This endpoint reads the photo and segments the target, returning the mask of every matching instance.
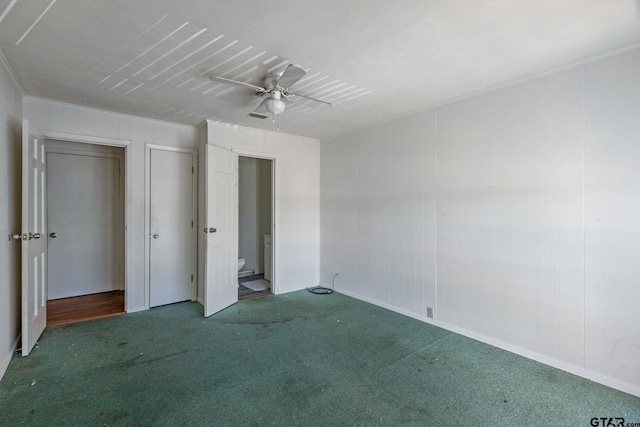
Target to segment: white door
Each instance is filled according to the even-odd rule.
[[[28,120],[23,120],[22,141],[22,229],[21,237],[22,243],[21,251],[22,255],[22,355],[27,356],[44,330],[46,323],[47,277],[46,182],[46,169],[44,144],[45,138],[38,130],[28,124]]]
[[[201,231],[206,233],[204,281],[204,314],[206,318],[238,301],[238,272],[237,268],[238,248],[238,154],[212,145],[206,145],[205,174],[205,228]]]
[[[149,263],[150,307],[190,300],[194,297],[193,287],[194,231],[195,210],[194,205],[194,180],[193,169],[195,161],[193,153],[151,148],[150,153],[150,176]]]
[[[120,172],[120,159],[95,155],[48,152],[47,157],[47,183],[49,247],[48,276],[48,300],[124,289],[123,273],[124,255],[122,216]]]

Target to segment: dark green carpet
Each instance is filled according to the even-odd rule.
[[[138,313],[47,329],[29,358],[14,357],[0,386],[0,425],[137,426],[286,426],[509,425],[556,425],[589,426],[592,417],[624,417],[627,423],[640,421],[640,399],[512,354],[343,295],[313,295],[304,291],[242,302],[206,320],[199,303],[182,303]]]

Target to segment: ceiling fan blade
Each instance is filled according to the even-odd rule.
[[[253,112],[256,113],[269,113],[269,112],[266,106],[267,105],[267,101],[271,98],[266,98],[255,108]]]
[[[230,84],[255,90],[257,92],[265,92],[265,89],[259,86],[254,85],[249,83],[242,82],[233,80],[218,76],[209,76],[210,80],[219,82],[227,84]]]
[[[290,92],[287,92],[287,95],[304,98],[313,101],[320,103],[323,107],[327,108],[331,108],[332,104],[328,102],[317,99],[307,96],[294,93]]]
[[[288,89],[306,75],[305,71],[299,67],[290,63],[276,83],[276,85],[284,89]]]

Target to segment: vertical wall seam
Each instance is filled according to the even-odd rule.
[[[492,273],[491,284],[491,306],[492,311],[491,328],[491,336],[495,338],[495,258],[495,230],[496,226],[495,215],[496,198],[495,183],[495,159],[496,155],[495,151],[496,139],[496,109],[495,105],[492,105],[491,118],[491,145],[491,198],[492,202],[491,241],[491,269]]]
[[[560,282],[561,272],[561,249],[560,236],[561,232],[560,217],[561,213],[560,206],[560,190],[561,186],[560,173],[560,144],[558,119],[556,115],[554,120],[555,128],[556,150],[556,204],[557,210],[556,225],[557,229],[556,238],[556,260],[557,264],[556,277],[556,318],[558,322],[557,324],[556,339],[556,357],[560,360],[560,332],[561,328],[560,319],[560,290],[561,286]]]
[[[428,268],[428,264],[426,261],[426,240],[427,224],[425,220],[427,217],[427,204],[425,198],[428,193],[428,189],[426,186],[426,174],[428,174],[426,158],[427,150],[427,141],[425,129],[426,121],[420,121],[421,129],[421,145],[422,149],[421,162],[421,167],[420,169],[422,173],[421,182],[423,186],[422,205],[422,232],[421,239],[422,253],[424,261],[422,264],[422,276],[421,294],[422,308],[426,309],[426,297],[425,299],[426,291],[425,286],[426,272]]]
[[[543,205],[542,260],[541,310],[541,321],[539,322],[540,338],[540,347],[544,348],[546,342],[545,337],[545,315],[547,287],[547,269],[546,265],[547,261],[547,200],[548,196],[547,189],[547,176],[548,166],[547,162],[548,158],[549,132],[548,126],[544,126],[543,165],[543,202],[542,200]],[[548,102],[548,86],[545,86],[543,93],[543,99]],[[544,124],[546,124],[547,119],[546,110],[543,114]]]
[[[476,285],[477,287],[476,278],[476,267],[477,263],[476,258],[476,225],[477,217],[476,212],[477,202],[476,183],[478,182],[477,177],[477,146],[478,142],[474,139],[472,146],[473,148],[473,190],[472,205],[473,209],[472,211],[473,215],[472,224],[472,282],[473,299],[472,310],[472,324],[477,325],[476,312]]]
[[[606,105],[604,96],[605,90],[608,84],[608,77],[607,68],[605,65],[602,87],[602,98],[600,101],[601,112],[600,117],[601,122],[600,137],[602,146],[601,159],[602,164],[601,171],[601,195],[600,204],[601,208],[600,217],[601,228],[600,257],[600,315],[599,319],[600,329],[600,335],[599,339],[600,349],[600,373],[604,373],[604,345],[603,341],[604,333],[604,306],[603,302],[604,296],[604,285],[605,231],[605,189],[606,141],[604,136],[605,132],[605,115]]]
[[[462,238],[461,242],[462,248],[462,275],[460,284],[462,293],[462,310],[460,318],[460,326],[464,327],[465,323],[466,309],[468,298],[466,290],[467,286],[466,281],[466,273],[465,262],[467,254],[467,249],[466,245],[467,239],[467,230],[466,223],[467,208],[466,191],[467,177],[465,164],[466,154],[466,145],[468,129],[467,105],[466,102],[463,106],[463,112],[464,128],[462,134],[461,146],[463,147],[464,151],[460,157],[462,164],[462,193],[461,197],[462,203],[461,209],[462,215]]]
[[[439,173],[438,167],[439,165],[439,152],[438,148],[439,140],[439,115],[440,109],[435,109],[435,142],[434,146],[435,150],[434,157],[435,158],[434,165],[435,172],[434,189],[435,212],[434,219],[434,255],[435,260],[434,265],[434,299],[433,303],[434,307],[434,319],[439,319],[438,292],[439,285],[438,264],[438,239],[439,241],[438,226],[439,205],[438,201]]]
[[[524,296],[524,266],[525,264],[524,257],[524,202],[525,186],[523,185],[520,192],[521,196],[520,201],[519,217],[520,221],[520,243],[519,247],[520,255],[520,305],[519,314],[520,322],[519,345],[524,348],[524,312],[523,308]],[[521,174],[524,169],[525,165],[523,152],[525,147],[521,146],[521,149],[519,163],[519,171]]]
[[[583,68],[583,82],[582,105],[582,198],[582,218],[583,240],[582,244],[583,252],[583,279],[582,283],[583,287],[583,326],[582,336],[583,342],[582,367],[586,369],[586,313],[587,309],[586,298],[586,96],[587,90],[586,86],[587,76],[587,67],[586,64]]]

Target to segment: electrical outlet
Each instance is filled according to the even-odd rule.
[[[434,316],[433,309],[432,307],[427,307],[427,316],[428,318],[432,318],[433,320]]]

